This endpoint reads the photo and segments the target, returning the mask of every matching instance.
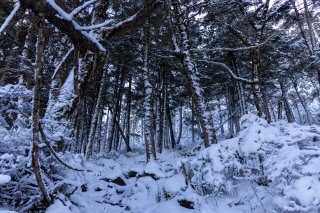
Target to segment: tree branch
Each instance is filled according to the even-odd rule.
[[[142,23],[145,19],[146,16],[148,15],[162,4],[161,1],[157,0],[151,0],[147,1],[143,8],[138,11],[138,12],[124,20],[118,23],[111,27],[107,28],[104,29],[105,33],[103,37],[106,39],[108,39],[119,33],[133,28],[137,26]]]
[[[261,43],[257,45],[251,46],[242,47],[238,48],[198,48],[192,49],[190,50],[196,52],[199,51],[240,51],[254,49],[262,46],[267,43],[270,39],[270,36],[268,39]]]
[[[25,10],[21,8],[21,6],[20,2],[17,2],[15,5],[14,9],[11,12],[4,22],[0,27],[0,37],[3,33],[4,34],[6,28],[10,28],[16,23],[17,19],[20,19],[23,14],[24,14]]]
[[[51,153],[57,161],[66,167],[73,170],[78,171],[86,171],[84,170],[75,168],[71,166],[66,163],[61,159],[59,158],[57,154],[53,149],[50,144],[43,130],[41,125],[40,124],[39,122],[39,129],[42,139],[48,148]]]
[[[40,4],[44,1],[42,1],[20,0],[21,6],[31,10],[37,15],[43,13],[46,20],[47,20],[70,38],[74,44],[81,44],[82,48],[89,50],[92,52],[104,51],[104,49],[99,42],[86,32],[81,31],[77,30],[78,24],[74,21],[67,18],[63,17],[63,15],[69,15],[57,5],[55,9],[49,4],[45,1],[44,5]],[[56,4],[53,1],[52,3]]]
[[[209,63],[215,65],[220,66],[224,68],[228,71],[232,78],[233,78],[238,81],[242,81],[243,82],[253,84],[258,82],[250,80],[240,77],[236,76],[232,70],[225,64],[224,63],[211,61],[205,60],[194,60],[196,61]]]

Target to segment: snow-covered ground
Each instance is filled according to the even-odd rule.
[[[135,148],[134,153],[109,153],[104,156],[87,160],[81,155],[68,152],[59,155],[64,161],[76,168],[83,168],[85,172],[70,171],[48,157],[45,162],[50,163],[43,176],[49,192],[55,197],[54,202],[46,211],[47,213],[76,212],[100,213],[105,212],[150,212],[155,213],[184,212],[213,212],[217,213],[232,212],[318,212],[320,205],[320,127],[315,125],[309,126],[304,126],[294,123],[290,124],[284,121],[280,121],[270,124],[255,115],[244,115],[241,120],[241,130],[237,137],[220,141],[206,149],[200,144],[193,144],[187,139],[183,140],[181,145],[175,150],[166,150],[157,156],[157,160],[146,163],[143,149]],[[0,203],[4,206],[0,212],[16,209],[21,212],[33,205],[40,197],[30,165],[30,157],[21,147],[27,148],[31,132],[27,129],[17,129],[20,133],[10,132],[1,127],[0,132],[4,141],[1,145],[4,152],[8,146],[15,147],[15,153],[0,153]],[[2,198],[15,203],[16,207],[8,207],[8,203],[1,202]],[[19,209],[19,205],[26,206]]]
[[[85,168],[87,172],[76,172],[65,169],[63,180],[70,187],[66,193],[69,199],[61,193],[57,195],[58,199],[47,209],[47,213],[70,212],[150,212],[154,213],[185,212],[215,212],[219,213],[232,212],[317,212],[320,207],[320,128],[316,126],[301,126],[295,123],[291,124],[281,121],[270,125],[264,120],[253,115],[247,115],[242,118],[242,130],[236,138],[225,140],[208,148],[197,151],[199,147],[191,144],[185,145],[174,151],[168,150],[159,155],[157,160],[146,163],[144,153],[133,153],[125,155],[114,153],[107,158],[93,159],[87,162],[80,154],[66,159],[72,165]]]

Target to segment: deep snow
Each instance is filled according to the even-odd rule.
[[[88,212],[92,213],[113,212],[150,212],[154,213],[185,212],[213,212],[218,213],[233,212],[237,213],[244,212],[317,212],[320,207],[320,127],[315,125],[309,126],[304,126],[294,123],[290,124],[284,121],[280,121],[270,124],[254,115],[246,115],[241,118],[241,130],[237,137],[221,141],[205,149],[199,144],[192,144],[186,137],[175,151],[167,150],[158,155],[158,159],[147,163],[142,149],[136,147],[133,153],[112,153],[88,160],[81,155],[67,152],[59,155],[64,161],[76,168],[84,168],[86,172],[78,172],[67,169],[59,169],[51,178],[55,180],[48,188],[56,196],[54,202],[46,211],[47,213],[74,212]],[[14,168],[18,168],[28,158],[7,153],[0,155],[0,174],[14,174]],[[6,143],[19,143],[19,138],[12,132],[1,129],[1,133]],[[31,134],[22,129],[18,129],[22,132],[27,136]],[[6,183],[10,187],[11,181]]]

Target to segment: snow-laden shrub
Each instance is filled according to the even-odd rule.
[[[270,153],[265,161],[265,171],[268,177],[271,181],[277,195],[273,201],[278,209],[286,211],[304,211],[308,212],[320,208],[320,155],[320,128],[316,126],[301,126],[297,124],[289,124],[281,122],[273,124],[281,130],[281,134],[278,138],[277,145]]]
[[[22,212],[35,211],[41,207],[42,198],[34,176],[34,172],[31,165],[32,134],[31,125],[32,98],[33,92],[21,84],[13,85],[9,84],[0,88],[0,174],[10,175],[11,181],[4,185],[0,185],[0,191],[6,193],[0,193],[0,206],[5,205],[9,205],[16,210]],[[61,178],[58,176],[66,170],[54,159],[46,147],[41,144],[40,161],[42,176],[49,192],[51,193],[61,189]],[[56,150],[63,150],[64,146],[59,149],[58,144],[67,144],[71,139],[71,135],[72,129],[67,121],[58,121],[42,119],[41,124],[47,135],[48,139]]]
[[[222,141],[200,152],[197,158],[193,163],[193,167],[195,174],[192,180],[193,184],[197,186],[200,192],[204,194],[217,194],[226,192],[231,193],[233,192],[235,185],[234,181],[235,177],[242,178],[249,177],[252,179],[258,179],[263,177],[263,167],[261,164],[265,156],[264,150],[262,148],[264,143],[273,141],[278,133],[277,129],[271,126],[263,119],[251,114],[241,117],[241,130],[238,137]]]
[[[239,147],[237,142],[233,139],[229,139],[221,142],[206,149],[200,152],[200,153],[196,159],[192,164],[193,172],[194,174],[191,180],[192,184],[197,187],[201,194],[215,194],[227,191],[232,192],[232,185],[231,181],[234,174],[238,174],[242,168],[242,165],[238,156],[239,154]]]
[[[236,186],[237,178],[246,179],[259,185],[268,185],[274,197],[274,204],[277,211],[307,211],[315,210],[320,208],[320,134],[320,127],[315,125],[311,126],[302,126],[295,123],[290,124],[284,121],[268,124],[265,120],[254,115],[246,115],[241,118],[241,130],[236,138],[225,140],[200,152],[198,156],[192,163],[193,174],[192,183],[203,194],[217,194],[226,192],[232,193]]]
[[[0,126],[4,127],[7,129],[23,127],[29,127],[31,123],[30,122],[29,117],[31,116],[31,112],[32,104],[31,106],[32,96],[32,91],[26,88],[23,84],[18,84],[14,85],[11,84],[0,87]]]

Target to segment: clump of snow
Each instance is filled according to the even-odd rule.
[[[11,177],[8,175],[6,175],[0,174],[0,185],[2,185],[6,184],[11,181]]]

